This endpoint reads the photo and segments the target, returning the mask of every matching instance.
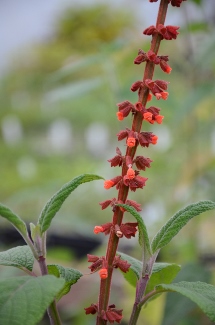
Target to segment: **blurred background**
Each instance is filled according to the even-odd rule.
[[[116,119],[117,103],[126,99],[135,102],[138,96],[129,90],[132,83],[142,78],[144,65],[137,66],[133,64],[139,48],[148,51],[151,39],[142,35],[143,29],[155,23],[158,4],[139,0],[101,1],[85,0],[66,0],[26,1],[2,0],[0,4],[0,96],[1,100],[0,119],[0,166],[1,174],[0,201],[22,217],[27,223],[36,222],[41,210],[50,197],[66,182],[83,173],[94,173],[109,179],[119,174],[119,168],[110,168],[107,160],[115,155],[116,146],[125,151],[124,141],[118,143],[116,135],[120,130],[131,126],[131,116],[121,122]],[[166,24],[181,26],[178,40],[162,43],[159,55],[168,55],[173,72],[168,76],[157,68],[155,72],[155,78],[170,81],[168,101],[153,101],[149,104],[158,106],[165,117],[162,125],[144,125],[145,130],[153,131],[159,138],[158,145],[140,150],[139,153],[154,160],[152,166],[142,175],[148,178],[146,187],[128,196],[142,205],[142,215],[152,237],[173,213],[190,203],[205,199],[215,200],[215,130],[214,126],[215,84],[215,0],[188,0],[180,9],[169,7]],[[48,262],[79,269],[85,274],[89,272],[86,254],[104,255],[107,238],[102,235],[94,236],[93,231],[94,226],[111,221],[111,208],[102,212],[98,203],[116,196],[116,189],[104,190],[102,180],[81,185],[69,198],[54,220],[48,234]],[[179,279],[206,281],[215,284],[215,220],[213,211],[198,217],[190,222],[171,243],[160,252],[159,261],[183,264]],[[197,307],[181,297],[171,296],[162,296],[149,304],[142,314],[139,322],[148,325],[173,325],[212,324]],[[97,301],[99,285],[98,275],[84,276],[60,302],[63,325],[95,324],[93,315],[85,316],[83,308]],[[124,309],[124,319],[122,323],[127,325],[135,293],[134,289],[127,285],[119,272],[115,272],[111,303],[119,302],[116,307]],[[24,244],[20,236],[5,219],[0,219],[0,251]],[[140,259],[142,255],[136,239],[120,241],[120,250]],[[13,276],[19,274],[18,270],[7,267],[0,267],[0,276]],[[41,324],[49,324],[45,317]],[[132,221],[131,216],[126,216],[127,220]]]

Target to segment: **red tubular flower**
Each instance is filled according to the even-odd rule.
[[[99,270],[99,274],[101,279],[106,279],[108,276],[108,270],[105,268],[103,268]]]
[[[172,6],[180,7],[183,1],[187,1],[185,0],[169,0],[169,2],[170,2]]]
[[[118,256],[115,256],[113,263],[113,267],[115,268],[119,268],[122,272],[126,273],[129,269],[131,265],[132,264],[129,264],[126,260],[122,260],[120,255],[116,255]]]
[[[101,232],[103,232],[103,227],[101,226],[95,226],[94,229],[94,233],[97,234]]]
[[[121,181],[122,177],[123,176],[118,176],[113,178],[110,180],[108,180],[104,181],[104,187],[105,189],[109,189],[114,186],[115,186]]]
[[[134,111],[134,106],[131,102],[127,101],[124,101],[122,102],[118,104],[117,104],[119,111],[117,114],[119,120],[123,120],[124,118],[128,116],[131,111]]]
[[[155,64],[159,64],[160,60],[158,56],[151,50],[150,49],[147,53],[147,56],[149,60]]]
[[[135,166],[136,164],[137,169],[141,170],[145,170],[147,168],[145,167],[150,168],[150,165],[152,161],[150,158],[146,158],[142,156],[137,156],[135,160],[134,159]]]
[[[169,40],[176,39],[178,34],[180,33],[178,32],[176,31],[180,28],[177,26],[175,26],[169,25],[165,27],[164,25],[160,24],[159,23],[157,30],[162,36],[164,39]]]
[[[141,146],[144,147],[148,147],[150,143],[151,144],[152,143],[152,139],[154,135],[153,134],[152,132],[140,132],[138,135],[138,139]]]
[[[145,52],[140,49],[139,48],[138,55],[134,60],[134,64],[138,64],[138,65],[142,63],[143,62],[147,61],[148,59],[148,58]]]
[[[108,310],[106,311],[102,310],[101,313],[101,318],[104,320],[110,322],[108,323],[113,323],[115,322],[120,323],[122,319],[122,310],[119,310],[115,309],[115,305],[113,304],[109,306],[108,305]]]
[[[122,121],[124,118],[123,113],[121,112],[117,112],[116,114],[119,121]]]
[[[102,232],[106,235],[108,235],[110,233],[111,227],[114,225],[111,223],[105,223],[107,224],[103,224],[100,226],[95,226],[94,231],[95,234],[97,234],[101,232]]]
[[[107,161],[111,163],[111,167],[121,166],[123,162],[124,158],[122,155],[122,154],[119,148],[117,146],[116,151],[117,155]]]
[[[134,147],[136,143],[136,139],[133,137],[129,137],[126,142],[127,146],[130,147]]]
[[[147,97],[147,103],[149,100],[150,102],[152,98],[152,94],[150,92]]]
[[[147,178],[145,178],[138,175],[139,176],[135,176],[131,181],[127,176],[126,174],[123,178],[123,181],[126,186],[129,186],[130,190],[135,192],[137,188],[141,188],[141,189],[145,186],[145,182],[149,179]]]
[[[98,312],[98,304],[91,304],[91,306],[86,308],[84,308],[85,312],[86,315],[90,314],[94,314]]]
[[[125,204],[133,207],[137,210],[135,211],[139,211],[138,212],[142,210],[141,207],[142,206],[135,201],[131,200],[126,200]]]
[[[172,69],[167,63],[165,60],[160,60],[160,66],[161,68],[165,73],[170,74],[170,73],[172,70]]]
[[[161,124],[163,120],[164,116],[160,115],[157,115],[156,117],[155,115],[155,119],[158,124]]]
[[[138,90],[143,86],[143,82],[141,81],[137,81],[133,83],[130,89],[131,89],[132,92],[134,92]]]
[[[167,92],[162,92],[158,93],[155,93],[155,96],[157,99],[158,100],[162,98],[162,99],[167,100],[169,93]]]
[[[127,176],[130,180],[134,178],[135,176],[135,172],[132,168],[128,168],[127,172],[126,176],[127,174]]]
[[[121,224],[120,229],[120,230],[125,237],[129,239],[132,237],[135,237],[135,235],[137,231],[137,229],[138,223],[124,223],[126,224]]]
[[[158,137],[155,135],[152,137],[152,144],[155,144],[153,145],[157,144]]]
[[[150,112],[147,112],[143,114],[143,119],[147,121],[152,124],[154,123],[153,116],[154,115]]]
[[[143,31],[143,34],[148,35],[152,35],[157,31],[155,26],[153,25],[150,26]]]

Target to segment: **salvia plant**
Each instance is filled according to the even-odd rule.
[[[184,0],[161,0],[158,12],[156,24],[150,26],[144,30],[143,35],[151,37],[151,45],[149,51],[139,49],[137,57],[133,60],[135,65],[145,64],[143,78],[133,83],[130,90],[138,94],[136,103],[125,100],[117,104],[118,108],[117,116],[119,121],[125,119],[129,114],[133,116],[132,126],[118,132],[117,136],[119,141],[125,141],[126,149],[125,154],[117,147],[115,156],[108,160],[112,167],[120,167],[119,176],[104,181],[104,189],[115,187],[117,191],[116,198],[108,199],[100,203],[101,209],[111,208],[113,212],[112,219],[94,227],[94,234],[102,233],[109,237],[106,252],[103,256],[88,255],[89,268],[92,273],[97,272],[100,278],[100,290],[97,301],[85,308],[85,313],[95,315],[95,324],[100,325],[111,323],[120,323],[123,317],[123,310],[110,300],[110,295],[113,270],[118,269],[123,272],[126,280],[136,288],[132,312],[128,325],[136,325],[142,307],[152,299],[164,292],[177,292],[187,297],[197,304],[213,323],[215,319],[215,286],[201,282],[187,282],[171,283],[180,270],[180,266],[176,264],[162,263],[155,262],[161,248],[168,244],[177,233],[194,217],[201,213],[215,208],[215,202],[209,201],[202,201],[191,204],[176,213],[167,221],[150,242],[146,226],[142,217],[139,213],[141,209],[140,204],[128,198],[129,191],[135,191],[144,187],[147,179],[139,174],[150,167],[152,160],[144,156],[136,155],[138,146],[146,148],[157,143],[158,137],[152,132],[146,132],[141,128],[146,124],[162,123],[164,116],[160,114],[160,108],[148,104],[153,96],[158,100],[168,100],[168,81],[162,80],[154,80],[153,76],[155,68],[161,68],[163,72],[169,74],[172,70],[168,63],[169,59],[167,54],[158,55],[160,43],[176,39],[179,33],[179,26],[165,25],[167,10],[170,5],[180,8]],[[26,272],[26,276],[10,278],[0,280],[0,324],[5,325],[37,324],[47,309],[51,325],[61,324],[57,303],[83,275],[80,271],[58,265],[48,265],[46,259],[46,236],[52,220],[70,194],[80,185],[84,183],[103,179],[99,176],[90,174],[83,174],[64,185],[45,205],[39,217],[36,225],[30,223],[30,235],[24,221],[7,207],[1,204],[0,209],[1,216],[11,222],[24,239],[27,245],[16,247],[0,253],[0,264],[16,267]],[[138,233],[139,243],[142,254],[142,261],[117,251],[119,242],[122,237],[129,239]],[[123,222],[124,212],[129,212],[132,218],[131,222]],[[40,276],[32,269],[35,259],[40,267]],[[159,0],[150,0],[151,3]]]

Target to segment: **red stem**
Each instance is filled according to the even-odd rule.
[[[99,310],[96,325],[104,325],[108,322],[99,317],[102,310],[107,310],[109,303],[110,290],[111,286],[112,274],[112,266],[115,255],[117,250],[119,239],[115,234],[113,229],[110,234],[107,249],[106,255],[106,259],[108,264],[108,278],[104,280],[101,280],[100,288],[99,301]],[[167,10],[168,6],[168,0],[161,0],[157,19],[156,26],[160,24],[164,24]],[[152,79],[153,77],[155,64],[149,60],[146,64],[143,78],[143,82],[146,79]],[[132,130],[136,132],[140,132],[142,125],[142,115],[139,111],[134,116],[132,126]],[[157,33],[153,35],[150,49],[157,55],[162,37]],[[119,190],[118,195],[118,200],[125,202],[127,198],[129,190],[129,187],[122,184]],[[147,87],[143,87],[140,91],[138,101],[142,103],[145,108],[149,91]],[[113,224],[121,225],[123,217],[123,212],[117,207],[113,217]],[[134,148],[127,147],[126,156],[130,156],[133,160],[137,147],[137,144]],[[126,175],[127,169],[125,162],[122,167],[122,176]]]

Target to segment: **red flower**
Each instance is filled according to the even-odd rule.
[[[99,274],[101,279],[106,279],[108,276],[108,270],[105,268],[103,268],[99,270]]]
[[[155,144],[153,145],[157,144],[158,137],[155,135],[152,137],[152,144]]]
[[[132,168],[128,168],[127,173],[128,174],[126,174],[129,179],[133,179],[135,176],[135,172]]]
[[[114,186],[115,186],[121,181],[122,177],[123,176],[118,176],[116,177],[115,177],[110,180],[106,180],[104,183],[104,187],[105,189],[109,189]]]
[[[147,103],[149,100],[150,102],[152,98],[152,94],[150,92],[147,97]]]
[[[119,268],[122,272],[126,273],[129,269],[131,265],[132,264],[130,264],[125,260],[121,260],[121,256],[120,255],[116,255],[118,256],[115,256],[113,263],[113,267],[115,268]]]
[[[134,92],[138,90],[143,86],[143,82],[141,81],[137,81],[133,83],[130,89],[131,89],[132,92]]]
[[[122,102],[118,104],[117,104],[119,111],[117,114],[119,120],[123,120],[123,118],[127,117],[131,111],[134,111],[134,106],[131,102],[127,101],[124,101]]]
[[[98,304],[91,304],[91,306],[90,307],[84,308],[85,312],[85,314],[96,314],[94,313],[98,312]]]
[[[160,60],[158,56],[151,50],[150,49],[147,53],[147,55],[148,59],[152,62],[154,62],[154,64],[159,64]]]
[[[143,210],[141,209],[141,205],[136,202],[137,201],[130,200],[126,200],[125,204],[133,207],[138,211],[139,211]]]
[[[180,28],[177,26],[175,26],[169,25],[165,27],[164,25],[160,24],[159,23],[157,30],[161,35],[164,39],[169,40],[176,39],[178,34],[180,34],[176,31]]]
[[[139,48],[138,55],[134,60],[134,64],[138,64],[138,65],[142,63],[143,62],[147,61],[148,59],[148,58],[145,52],[140,49]]]
[[[116,199],[114,198],[112,199],[103,201],[98,204],[101,205],[102,209],[102,210],[107,208],[109,205],[113,206],[116,201]]]
[[[121,152],[119,148],[117,146],[116,151],[117,155],[107,161],[111,163],[111,167],[120,166],[122,165],[124,157],[123,157]]]
[[[161,92],[159,93],[155,93],[155,95],[158,100],[162,98],[162,99],[167,100],[169,93],[167,92]]]
[[[185,0],[169,0],[169,2],[170,2],[172,6],[180,7],[180,6],[182,3],[182,1],[187,1]]]
[[[137,231],[137,229],[138,223],[124,223],[126,224],[121,224],[120,229],[120,230],[125,237],[129,239],[132,237],[135,237],[135,235]]]
[[[156,31],[156,27],[153,25],[150,26],[143,31],[143,34],[148,35],[153,35]]]
[[[102,310],[101,313],[101,318],[104,320],[109,322],[110,323],[114,323],[114,321],[118,323],[120,323],[122,318],[122,310],[119,310],[115,309],[115,305],[113,303],[112,305],[108,306],[108,310],[106,311]]]
[[[135,192],[137,188],[143,188],[145,186],[145,182],[146,182],[148,178],[145,178],[138,175],[139,176],[135,176],[131,181],[127,176],[126,174],[123,178],[123,181],[125,185],[130,187],[130,190]]]
[[[160,66],[161,68],[164,72],[169,74],[170,73],[172,69],[167,63],[165,60],[160,60]]]
[[[152,124],[154,123],[153,116],[154,115],[150,112],[147,112],[143,114],[143,119],[147,121]]]
[[[124,118],[123,113],[121,112],[117,112],[116,114],[119,121],[123,120]]]
[[[126,142],[127,146],[130,147],[134,147],[136,143],[136,139],[133,137],[129,137]]]
[[[103,232],[103,227],[101,226],[95,226],[94,229],[94,233],[97,234],[101,232]]]
[[[144,147],[148,147],[152,142],[153,133],[151,132],[140,132],[138,135],[138,139],[141,146]]]
[[[136,165],[137,169],[141,170],[145,170],[146,166],[148,168],[150,168],[150,165],[152,161],[150,158],[146,158],[142,156],[137,156],[134,161],[134,162]]]
[[[155,116],[155,119],[158,124],[161,124],[164,117],[165,116],[160,115],[156,115],[158,116]]]

